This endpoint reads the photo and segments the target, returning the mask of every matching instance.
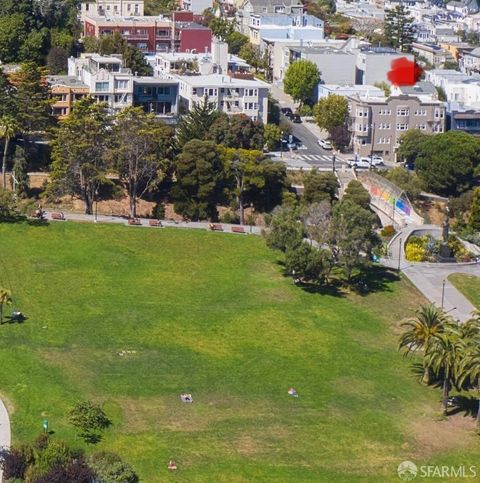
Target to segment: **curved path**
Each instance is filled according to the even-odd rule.
[[[413,231],[420,230],[442,230],[438,225],[410,225],[401,230],[390,242],[388,246],[388,259],[383,260],[384,264],[393,268],[400,269],[423,294],[430,301],[439,307],[443,307],[445,311],[459,321],[463,322],[468,319],[475,308],[468,299],[449,282],[448,275],[455,273],[463,273],[480,276],[480,265],[475,263],[414,263],[406,260],[404,250],[405,242]]]
[[[11,443],[11,437],[10,422],[8,413],[6,408],[2,400],[0,400],[0,448],[9,448]],[[3,482],[2,472],[0,469],[0,482]]]

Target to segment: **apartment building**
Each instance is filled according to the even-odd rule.
[[[240,114],[245,114],[253,120],[259,120],[266,124],[268,113],[268,100],[269,84],[255,79],[250,75],[239,76],[214,74],[215,75],[180,75],[173,77],[179,81],[179,108],[184,111],[191,109],[194,104],[202,102],[206,95],[210,102],[214,102],[219,110],[229,115]]]
[[[133,105],[142,107],[145,112],[153,113],[169,124],[176,122],[176,117],[178,105],[178,81],[174,80],[162,79],[151,77],[134,77],[133,82],[134,87],[133,94]]]
[[[52,108],[53,114],[60,119],[62,119],[70,114],[73,106],[74,102],[90,94],[90,90],[88,86],[74,77],[61,75],[57,76],[47,76],[47,81],[51,96],[54,101]]]
[[[418,60],[420,63],[423,59],[435,68],[443,68],[447,62],[455,62],[455,59],[451,53],[437,45],[430,44],[412,43],[412,51],[422,58]]]
[[[263,38],[274,39],[301,39],[306,42],[310,40],[322,40],[324,37],[324,23],[322,20],[310,15],[258,14],[252,14],[250,18],[251,22],[248,35],[252,44],[257,45],[263,50],[264,47]]]
[[[85,0],[80,5],[80,10],[81,20],[83,21],[85,17],[94,16],[116,17],[129,16],[144,16],[144,0]]]
[[[440,87],[444,90],[448,102],[456,102],[475,109],[480,108],[480,74],[475,74],[469,75],[453,70],[444,70],[439,69],[426,72],[426,79],[434,84],[435,86]]]
[[[287,16],[293,15],[294,16],[302,15],[304,7],[301,0],[245,0],[238,5],[236,16],[237,23],[239,31],[245,35],[249,36],[250,32],[250,26],[252,25],[251,18],[253,15],[268,14],[281,14]]]
[[[467,74],[478,73],[480,72],[480,47],[477,47],[469,52],[465,52],[462,57],[459,64],[461,71]]]
[[[209,28],[192,21],[171,20],[163,17],[142,16],[138,17],[88,17],[84,19],[84,37],[93,36],[98,38],[103,35],[110,35],[118,31],[129,43],[145,53],[167,52],[173,50],[177,52],[189,52],[193,50],[200,52],[209,52],[212,40],[212,32]],[[191,14],[187,18],[193,18],[193,14],[186,12],[184,14]]]
[[[379,98],[365,98],[349,97],[350,125],[354,152],[361,156],[369,156],[374,153],[390,161],[402,161],[395,158],[400,136],[410,129],[417,129],[429,134],[445,132],[445,108],[444,103],[437,101],[422,101],[417,97],[404,95]]]

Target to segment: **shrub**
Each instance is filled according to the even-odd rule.
[[[151,217],[158,220],[162,220],[165,219],[165,206],[163,202],[158,202],[154,207],[152,210]]]
[[[422,246],[418,245],[414,243],[408,243],[405,248],[405,254],[407,261],[421,262],[425,260],[426,254],[426,249]]]
[[[395,228],[391,225],[386,225],[381,231],[381,236],[387,238],[389,238],[393,236],[396,232]]]
[[[308,116],[312,116],[313,112],[311,106],[307,105],[308,104],[304,104],[300,106],[297,111],[298,114],[303,117]]]
[[[231,224],[239,224],[239,218],[237,214],[231,211],[226,211],[221,217],[220,215],[220,220],[222,223]]]

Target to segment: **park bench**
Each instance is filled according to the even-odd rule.
[[[52,213],[51,214],[51,218],[54,220],[65,220],[65,215],[61,212],[54,212]]]
[[[209,226],[209,228],[213,231],[223,231],[223,226],[220,224],[211,223]]]
[[[243,226],[232,226],[231,231],[234,233],[246,233],[246,232]]]
[[[149,219],[149,226],[154,227],[161,227],[163,226],[160,220],[155,220],[151,219],[150,221]]]
[[[142,224],[140,219],[136,218],[129,218],[128,220],[128,224],[130,225],[139,226]]]

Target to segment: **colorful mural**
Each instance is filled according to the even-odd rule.
[[[369,186],[369,191],[372,197],[379,198],[390,205],[394,205],[396,210],[403,213],[405,215],[410,216],[412,209],[408,201],[404,199],[394,197],[392,193],[385,191],[385,187],[379,186],[373,182]]]

